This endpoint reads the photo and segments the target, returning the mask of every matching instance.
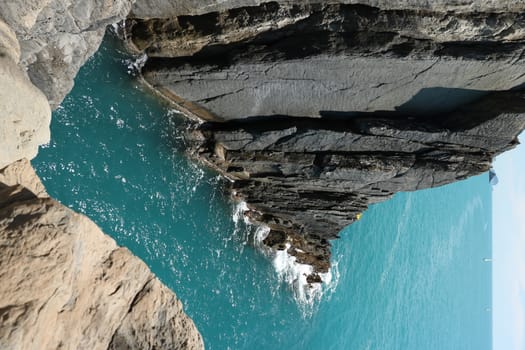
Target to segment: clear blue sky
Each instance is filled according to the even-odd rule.
[[[525,132],[520,135],[520,141],[524,144],[498,157],[494,165],[500,183],[494,187],[493,194],[493,335],[494,350],[525,350],[525,193]]]

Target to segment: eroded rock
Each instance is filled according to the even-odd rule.
[[[344,117],[310,118],[285,117],[255,118],[235,121],[203,123],[192,135],[196,155],[232,181],[231,190],[237,198],[248,203],[249,210],[246,214],[251,220],[270,226],[271,232],[263,243],[279,250],[290,244],[288,252],[296,257],[298,262],[314,266],[314,274],[327,272],[330,265],[330,240],[335,239],[339,231],[359,218],[369,205],[389,199],[396,192],[411,191],[440,186],[488,171],[494,156],[513,147],[518,143],[517,136],[525,127],[525,97],[523,93],[504,92],[492,94],[449,114],[427,117],[395,113],[372,114],[362,113]]]
[[[494,156],[514,146],[517,141],[516,136],[524,127],[525,104],[522,94],[510,91],[521,89],[525,81],[525,31],[522,1],[386,1],[380,0],[320,2],[316,1],[281,1],[265,2],[253,0],[154,2],[147,0],[135,4],[125,27],[130,46],[149,55],[141,74],[150,85],[177,105],[183,113],[204,123],[191,136],[197,157],[233,181],[231,191],[236,198],[246,201],[250,210],[246,213],[252,220],[269,226],[271,230],[264,242],[277,250],[287,249],[299,262],[314,266],[315,271],[307,280],[319,282],[319,274],[327,271],[330,265],[330,243],[342,228],[354,222],[370,204],[384,201],[399,191],[410,191],[443,185],[487,171]]]
[[[0,1],[0,16],[15,32],[21,47],[21,60],[20,65],[26,69],[31,80],[47,97],[52,108],[56,108],[73,86],[73,81],[79,69],[89,57],[93,55],[100,45],[107,26],[117,22],[126,17],[134,0],[95,0],[79,1],[45,0],[24,0],[15,2],[9,1]]]
[[[0,244],[2,248],[0,261],[0,349],[203,349],[202,339],[192,321],[184,314],[182,306],[174,294],[157,279],[142,261],[135,257],[126,249],[117,246],[114,240],[102,233],[98,227],[85,216],[75,213],[41,192],[43,188],[26,160],[0,170]]]
[[[19,43],[10,27],[0,20],[0,139],[1,143],[0,150],[0,168],[22,158],[33,158],[37,153],[39,145],[49,142],[50,136],[49,126],[51,117],[51,111],[46,98],[42,92],[33,85],[19,65],[20,51]]]
[[[236,7],[217,12],[194,15],[128,20],[128,36],[135,48],[146,52],[149,57],[142,74],[150,84],[182,105],[184,112],[189,112],[208,120],[212,118],[199,113],[203,108],[215,119],[229,120],[257,116],[282,115],[304,117],[315,117],[338,112],[397,110],[424,113],[448,112],[491,91],[510,89],[525,83],[525,64],[522,58],[525,30],[523,12],[509,12],[487,8],[482,11],[452,12],[430,5],[421,9],[364,6],[360,4],[292,2],[265,2],[257,6]],[[421,92],[433,88],[431,95],[422,99]]]

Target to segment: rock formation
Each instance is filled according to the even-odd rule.
[[[0,138],[1,142],[0,157],[0,169],[12,162],[22,158],[33,158],[37,153],[39,145],[49,142],[50,134],[49,127],[51,116],[50,107],[44,94],[29,81],[24,72],[18,65],[20,57],[20,48],[14,33],[5,23],[0,20],[0,101],[1,111]]]
[[[276,249],[286,249],[300,262],[315,266],[309,281],[317,282],[330,265],[330,242],[342,228],[352,223],[370,204],[382,201],[399,191],[410,191],[442,185],[487,171],[494,156],[515,145],[517,134],[525,127],[523,94],[508,91],[525,84],[525,27],[523,17],[525,3],[509,1],[454,2],[390,1],[375,0],[322,2],[232,0],[217,2],[159,2],[136,2],[126,23],[128,46],[149,56],[141,74],[150,85],[177,105],[182,112],[203,123],[191,136],[195,156],[231,179],[233,195],[247,202],[251,219],[268,225],[271,230],[264,243]]]
[[[92,56],[99,47],[106,29],[107,25],[115,23],[124,18],[130,11],[133,0],[87,0],[83,1],[55,0],[21,0],[17,1],[0,1],[0,17],[12,28],[20,42],[21,52],[21,60],[20,64],[27,72],[31,80],[47,97],[52,108],[56,108],[65,96],[73,88],[73,81],[79,69],[88,58]]]
[[[517,133],[525,128],[525,93],[502,92],[493,94],[448,114],[424,118],[398,113],[363,113],[349,117],[308,118],[286,117],[253,118],[237,121],[203,123],[193,135],[197,155],[232,181],[231,189],[238,198],[248,203],[250,209],[246,214],[254,221],[268,225],[271,230],[264,243],[276,249],[285,249],[286,245],[290,245],[289,253],[296,257],[298,262],[314,266],[316,272],[326,273],[330,263],[329,240],[337,238],[338,232],[355,221],[371,204],[383,201],[400,191],[413,191],[443,185],[488,171],[493,157],[517,144]],[[319,279],[314,273],[310,280]]]
[[[154,276],[145,264],[124,248],[119,247],[89,219],[72,211],[47,196],[45,189],[27,160],[19,160],[36,156],[39,145],[49,142],[50,106],[56,107],[72,86],[77,70],[98,47],[107,25],[124,17],[130,9],[131,1],[86,1],[85,2],[37,1],[0,2],[0,191],[0,349],[203,349],[202,338],[175,295]]]
[[[259,5],[200,15],[128,21],[129,38],[136,49],[146,51],[149,58],[143,70],[145,79],[156,88],[183,101],[185,110],[193,111],[192,105],[207,110],[213,117],[230,120],[255,116],[285,115],[289,116],[312,117],[334,112],[394,110],[398,108],[408,112],[450,111],[467,101],[481,96],[483,91],[506,90],[525,83],[525,63],[521,59],[525,29],[521,13],[482,12],[458,13],[415,10],[387,10],[364,5],[310,4],[283,5],[275,1]],[[437,87],[447,88],[433,90],[431,98],[414,100],[422,90]],[[200,118],[209,119],[207,115],[194,111]],[[467,89],[476,91],[462,91],[449,89]]]
[[[124,248],[118,247],[112,239],[101,232],[97,226],[85,216],[75,213],[46,195],[43,186],[27,161],[20,161],[0,170],[0,243],[2,249],[0,263],[0,349],[203,349],[202,340],[192,321],[184,313],[180,301],[151,272],[145,264]]]
[[[130,15],[125,27],[129,46],[150,56],[142,72],[148,83],[178,105],[182,111],[203,123],[191,135],[194,154],[232,180],[233,195],[248,202],[250,218],[272,228],[264,243],[276,249],[286,248],[298,261],[315,266],[309,282],[320,282],[319,274],[329,268],[330,242],[341,228],[353,222],[369,204],[385,200],[398,191],[414,190],[446,184],[487,170],[493,157],[516,144],[516,135],[525,127],[523,94],[509,91],[525,83],[524,42],[525,2],[512,0],[457,1],[385,0],[296,1],[224,0],[91,0],[74,2],[65,0],[0,1],[0,102],[3,116],[0,133],[0,238],[3,251],[0,257],[0,348],[83,348],[87,349],[202,348],[202,340],[173,294],[156,279],[143,263],[102,233],[92,222],[50,199],[28,163],[16,160],[35,157],[39,145],[49,141],[50,106],[56,108],[71,88],[78,69],[98,48],[106,26]]]

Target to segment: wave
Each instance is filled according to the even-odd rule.
[[[307,278],[313,271],[313,267],[309,265],[298,263],[296,257],[288,253],[291,246],[288,242],[284,250],[275,250],[268,247],[263,242],[270,232],[270,228],[268,226],[251,222],[245,213],[250,210],[248,206],[244,201],[240,201],[234,206],[233,213],[233,218],[236,234],[244,234],[243,243],[252,245],[271,260],[274,269],[279,283],[286,285],[292,292],[294,298],[301,310],[304,317],[308,317],[312,316],[318,305],[324,297],[328,298],[336,288],[339,280],[338,261],[333,262],[331,268],[327,273],[319,274],[323,283],[308,283]]]

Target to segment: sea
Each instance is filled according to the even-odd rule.
[[[143,85],[135,72],[143,57],[131,57],[123,50],[115,36],[109,33],[98,51],[82,68],[75,81],[75,87],[52,116],[52,141],[42,148],[33,163],[50,194],[69,207],[90,217],[111,237],[145,261],[151,269],[178,297],[202,334],[207,349],[253,349],[448,350],[483,350],[492,348],[492,225],[491,218],[492,196],[487,173],[440,188],[395,195],[391,200],[371,206],[360,221],[342,231],[339,239],[333,242],[333,255],[329,281],[321,286],[313,298],[306,298],[289,279],[302,268],[286,257],[275,255],[260,246],[261,229],[245,222],[239,213],[243,204],[233,202],[224,190],[225,179],[188,157],[183,135],[189,126],[187,120]]]

